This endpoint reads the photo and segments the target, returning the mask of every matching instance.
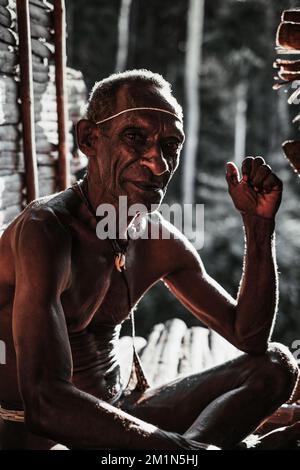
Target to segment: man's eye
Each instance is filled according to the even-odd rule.
[[[125,134],[125,138],[132,143],[144,143],[144,138],[141,134],[137,133],[134,133],[130,132]]]
[[[165,151],[169,152],[174,153],[178,152],[181,148],[181,143],[177,141],[168,141],[170,142],[165,142],[163,145]]]

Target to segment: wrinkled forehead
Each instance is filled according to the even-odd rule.
[[[161,108],[176,114],[176,110],[173,104],[170,96],[157,87],[153,85],[148,85],[134,84],[129,84],[123,85],[117,94],[116,105],[115,111],[116,113],[124,109],[140,107],[148,107]]]
[[[125,85],[118,91],[116,98],[112,116],[103,120],[110,122],[110,128],[117,132],[124,126],[141,127],[153,131],[165,129],[165,131],[176,132],[184,138],[183,125],[181,118],[178,114],[178,110],[173,102],[173,98],[168,94],[161,92],[161,90],[154,86],[136,86],[131,84]]]
[[[116,119],[113,127],[117,132],[130,127],[141,129],[150,134],[154,134],[160,132],[170,135],[177,135],[180,140],[184,141],[184,136],[183,123],[174,116],[159,111],[147,110],[139,110],[126,113]]]

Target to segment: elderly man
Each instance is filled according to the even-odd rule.
[[[124,229],[118,229],[114,239],[102,239],[97,236],[97,207],[107,203],[119,210],[119,196],[127,196],[128,206],[143,204],[149,212],[159,206],[177,166],[184,139],[182,110],[171,92],[170,85],[160,76],[143,69],[110,76],[94,85],[87,108],[87,118],[78,123],[78,145],[89,160],[87,176],[81,182],[62,192],[33,202],[8,227],[1,238],[0,309],[0,334],[7,347],[6,365],[0,365],[0,392],[1,414],[4,424],[2,433],[3,447],[45,449],[57,441],[71,448],[146,449],[206,449],[211,444],[225,449],[239,443],[292,394],[297,376],[297,366],[285,347],[269,343],[276,310],[277,290],[274,239],[274,218],[280,204],[282,184],[262,158],[246,158],[243,163],[241,180],[234,164],[227,164],[227,182],[235,207],[242,215],[246,236],[244,271],[237,299],[233,298],[207,274],[197,253],[182,234],[160,216],[156,222],[148,222],[158,224],[160,232],[167,231],[171,237],[127,239],[127,230],[136,216],[127,216]],[[233,361],[205,372],[182,378],[158,388],[138,389],[124,395],[116,347],[120,325],[145,292],[160,280],[200,320],[245,353]]]

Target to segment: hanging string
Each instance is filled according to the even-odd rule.
[[[134,308],[132,304],[130,289],[129,283],[125,271],[125,256],[128,246],[128,241],[125,247],[121,247],[117,239],[109,239],[115,256],[115,264],[116,268],[121,274],[126,286],[128,305],[130,314],[132,335],[133,357],[133,367],[129,382],[135,382],[135,390],[143,392],[150,387],[149,383],[147,379],[142,365],[136,349],[135,338],[135,325]],[[77,181],[72,187],[73,191],[77,189],[83,201],[94,217],[96,217],[95,212],[89,200],[85,194],[81,185],[80,186],[80,182]]]
[[[133,356],[133,360],[136,383],[135,390],[144,392],[146,390],[151,387],[147,379],[142,365],[138,354],[136,349],[135,338],[135,324],[134,307],[132,306],[131,299],[130,288],[126,274],[124,269],[122,269],[121,272],[123,278],[126,285],[127,291],[129,309],[130,313],[132,334]],[[130,375],[129,383],[135,378]]]

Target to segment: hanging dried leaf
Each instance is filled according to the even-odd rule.
[[[290,164],[296,173],[297,172],[299,176],[300,174],[300,141],[285,141],[282,146],[286,156]]]

